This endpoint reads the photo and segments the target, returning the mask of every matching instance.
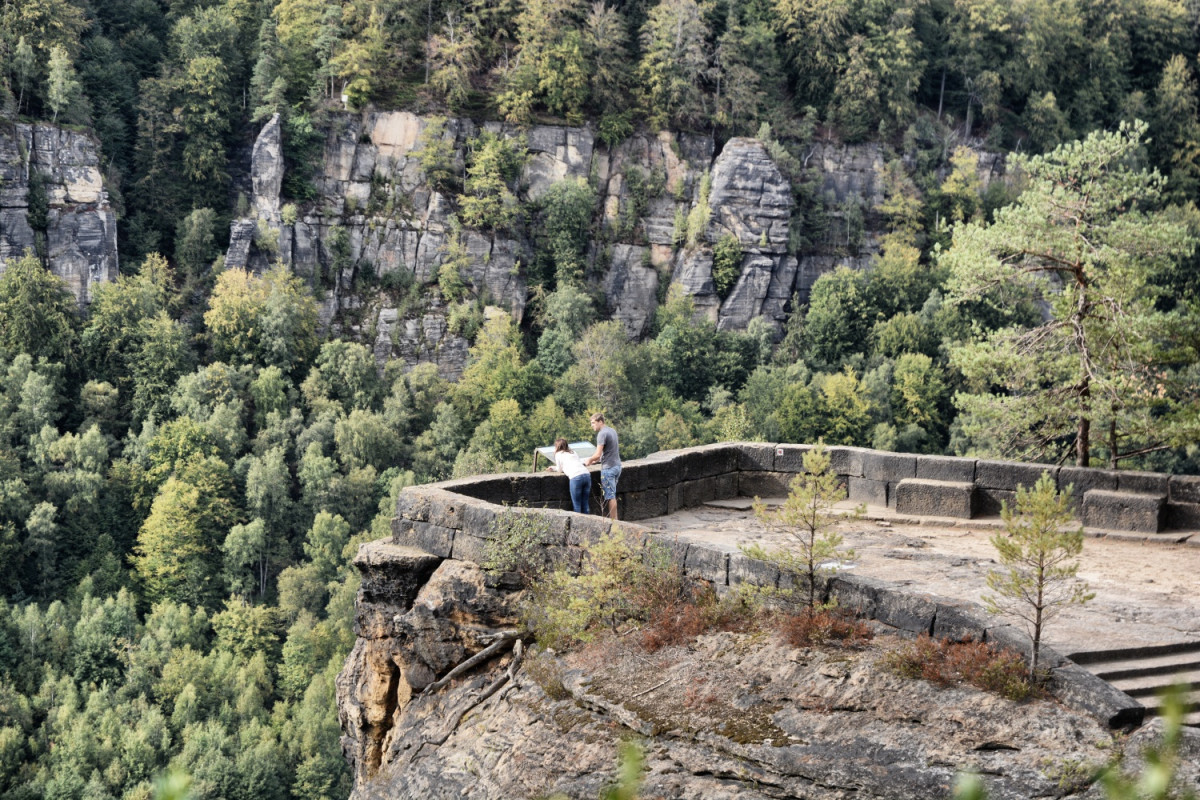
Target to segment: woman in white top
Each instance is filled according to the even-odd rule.
[[[565,438],[558,438],[555,442],[555,450],[554,454],[555,468],[569,478],[569,488],[574,511],[585,514],[589,514],[589,499],[591,488],[591,477],[588,469],[571,449]]]

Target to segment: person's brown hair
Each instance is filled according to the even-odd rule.
[[[590,419],[594,422],[605,422],[604,414],[597,412],[592,415]]]
[[[566,451],[571,453],[568,441],[564,438],[560,438],[556,439],[554,443],[555,453]]]

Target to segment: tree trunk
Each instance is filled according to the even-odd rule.
[[[1116,423],[1114,417],[1109,424],[1109,448],[1110,452],[1109,461],[1109,469],[1114,470],[1118,469],[1118,457]]]
[[[1030,663],[1030,683],[1036,685],[1039,660],[1040,643],[1043,624],[1044,594],[1045,586],[1045,568],[1039,568],[1036,575],[1037,589],[1037,595],[1033,625],[1032,648]]]
[[[432,55],[430,42],[432,29],[432,0],[428,0],[427,5],[427,28],[425,40],[425,73],[424,84],[429,85],[431,67],[431,59]]]
[[[1087,411],[1087,398],[1092,397],[1092,385],[1085,375],[1084,384],[1079,391],[1079,401],[1080,407],[1079,422],[1075,429],[1075,467],[1087,467],[1088,460],[1092,455],[1091,446],[1092,420]]]
[[[939,102],[937,115],[937,119],[940,123],[942,117],[944,96],[946,79],[946,71],[943,67],[941,78],[941,86],[939,94]]]

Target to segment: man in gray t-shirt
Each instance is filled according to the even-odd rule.
[[[600,462],[601,468],[601,484],[603,495],[603,515],[613,520],[618,520],[616,493],[616,485],[621,472],[621,465],[617,432],[613,428],[606,425],[603,414],[597,413],[591,416],[591,425],[597,436],[597,451],[583,463],[590,465]]]

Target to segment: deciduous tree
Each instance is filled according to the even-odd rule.
[[[223,513],[201,497],[201,489],[170,476],[156,495],[150,513],[140,531],[132,560],[144,588],[145,596],[152,602],[168,599],[193,605],[209,606],[222,594],[219,580],[220,564],[216,551],[222,533],[232,521],[228,513]]]
[[[30,250],[20,258],[9,261],[0,277],[0,351],[11,355],[26,353],[36,358],[44,357],[61,362],[74,361],[76,334],[76,304],[64,281],[48,271]]]

